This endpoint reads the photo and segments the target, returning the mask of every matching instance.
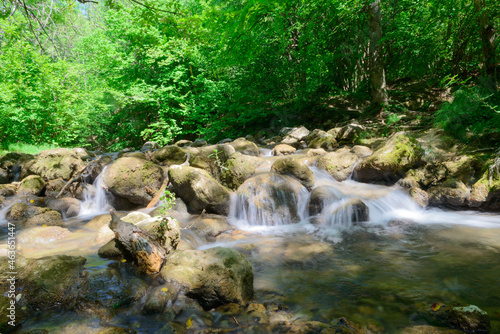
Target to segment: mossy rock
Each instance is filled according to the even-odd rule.
[[[390,137],[384,144],[371,155],[359,163],[356,167],[354,173],[354,177],[357,181],[371,183],[379,183],[388,185],[392,185],[401,178],[405,176],[406,171],[417,166],[422,163],[421,159],[423,152],[421,148],[417,145],[416,140],[403,132],[399,132]]]
[[[246,155],[256,156],[260,156],[260,152],[259,149],[255,143],[248,140],[244,138],[239,138],[233,141],[234,142],[229,143],[236,151]]]
[[[301,182],[301,184],[309,190],[310,190],[314,187],[315,179],[314,175],[312,171],[304,162],[293,157],[287,157],[276,160],[271,167],[271,171],[283,175],[288,175],[295,178]]]
[[[161,167],[147,160],[131,157],[124,157],[118,159],[107,167],[103,176],[103,180],[109,191],[115,195],[128,200],[133,203],[145,206],[150,202],[159,190],[163,181],[163,172]]]
[[[36,156],[33,160],[27,163],[21,175],[23,178],[28,175],[40,175],[45,181],[60,178],[67,181],[72,177],[74,173],[82,169],[84,165],[82,158],[88,157],[77,149],[56,148],[56,149],[43,151]]]
[[[231,189],[237,189],[244,181],[250,177],[255,174],[255,167],[249,160],[248,156],[242,154],[237,152],[235,153],[224,163],[220,177],[221,182],[226,186]]]
[[[205,170],[187,166],[174,166],[168,170],[169,179],[173,186],[176,194],[187,204],[189,209],[193,212],[201,213],[204,209],[209,213],[213,213],[227,215],[229,211],[229,205],[230,197],[228,189],[221,185]]]
[[[186,160],[187,154],[186,150],[176,145],[172,145],[170,146],[166,146],[156,151],[152,154],[151,159],[153,162],[163,166],[177,165],[181,164]]]
[[[244,303],[253,297],[253,273],[252,266],[245,256],[236,250],[227,248],[216,247],[206,250],[194,250],[178,251],[173,254],[163,268],[161,274],[166,281],[179,284],[188,296],[197,300],[204,309],[207,310],[229,303]]]
[[[32,195],[39,196],[43,191],[45,187],[45,182],[40,176],[36,175],[32,175],[28,176],[22,180],[17,191],[17,194],[23,196],[27,196]]]
[[[357,155],[350,152],[349,149],[342,149],[335,152],[328,153],[319,158],[318,163],[318,168],[322,169],[328,172],[335,179],[340,182],[346,180],[352,173],[354,169],[356,163],[362,159]]]
[[[461,207],[466,206],[466,202],[469,196],[470,192],[469,188],[461,181],[457,179],[450,179],[437,186],[432,187],[428,189],[429,199],[431,205],[436,206]]]
[[[49,208],[33,206],[22,202],[18,202],[11,206],[7,219],[22,223],[25,227],[46,225],[49,226],[64,226],[61,214],[58,212]]]
[[[331,150],[338,146],[338,144],[334,136],[322,130],[316,129],[310,133],[306,138],[307,147],[312,148],[322,148],[326,150]]]
[[[489,333],[491,327],[489,317],[486,312],[474,305],[460,306],[462,305],[441,305],[437,311],[430,311],[434,317],[435,317],[451,328],[460,330],[466,333]]]
[[[271,154],[274,156],[280,156],[291,155],[295,153],[296,152],[296,148],[292,146],[285,144],[278,144],[272,149]]]
[[[213,175],[211,176],[217,177],[224,170],[223,166],[229,158],[231,156],[235,153],[235,149],[232,146],[224,144],[218,144],[198,148],[196,152],[192,151],[189,161],[190,166],[203,169],[207,171]]]
[[[68,309],[75,305],[80,287],[84,279],[83,270],[87,259],[80,257],[61,255],[46,257],[38,259],[30,259],[26,265],[22,270],[18,270],[19,274],[19,280],[17,285],[21,294],[21,298],[19,302],[20,307],[26,306],[34,310],[44,310],[53,307],[61,307]]]

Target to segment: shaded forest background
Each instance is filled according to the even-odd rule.
[[[496,0],[399,0],[395,1],[363,0],[281,0],[131,1],[109,0],[103,1],[3,0],[0,4],[0,139],[3,150],[16,143],[80,146],[104,150],[117,150],[130,146],[138,148],[149,139],[164,145],[179,139],[203,138],[213,141],[289,126],[301,125],[329,129],[336,123],[356,118],[377,118],[390,123],[409,111],[420,112],[430,125],[442,127],[458,140],[484,145],[500,139],[500,95],[498,91],[498,72],[499,44],[496,35],[500,22],[500,7]],[[378,89],[371,80],[377,65],[384,71],[387,97],[385,103],[374,103],[374,92]],[[373,8],[379,9],[381,36],[373,38]],[[371,49],[376,46],[380,51],[375,65]]]

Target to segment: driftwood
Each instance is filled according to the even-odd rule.
[[[55,199],[59,198],[67,187],[77,179],[78,179],[83,172],[91,165],[89,164],[85,166],[74,175],[64,186],[61,190],[56,196]]]
[[[153,234],[133,224],[122,221],[116,215],[114,210],[110,210],[111,217],[112,219],[109,224],[110,229],[115,233],[116,240],[136,259],[139,271],[145,274],[153,274],[159,272],[167,255],[166,250],[162,247]]]
[[[168,177],[166,177],[161,186],[159,190],[154,197],[147,206],[147,209],[152,208],[159,202],[160,198],[164,192],[169,182],[169,181]]]

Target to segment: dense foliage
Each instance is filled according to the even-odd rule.
[[[153,0],[146,2],[110,1],[84,4],[71,0],[56,2],[46,0],[10,1],[0,3],[0,140],[5,149],[11,143],[75,145],[98,149],[115,150],[130,146],[138,148],[145,140],[154,140],[164,145],[181,138],[214,140],[246,134],[263,129],[307,123],[317,127],[350,118],[352,108],[369,115],[370,80],[368,7],[372,1],[322,0],[243,0],[233,1]],[[418,81],[440,89],[445,76],[458,78],[451,87],[455,95],[454,101],[445,105],[435,116],[436,123],[466,142],[478,134],[489,136],[500,132],[499,97],[496,74],[491,64],[499,53],[499,43],[487,33],[499,28],[499,9],[495,0],[455,1],[403,1],[381,3],[382,46],[389,96],[393,102],[412,92],[402,91],[398,84]],[[389,112],[402,111],[391,102],[386,108]]]

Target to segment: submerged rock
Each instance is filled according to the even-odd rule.
[[[474,305],[462,306],[442,305],[435,311],[431,311],[434,316],[452,328],[461,330],[466,333],[489,333],[490,327],[490,321],[486,312]]]
[[[408,327],[404,328],[400,333],[401,334],[463,334],[463,332],[459,330],[440,327],[431,326],[423,325],[419,325],[421,326],[416,326]]]
[[[293,157],[288,157],[276,160],[271,167],[271,171],[283,175],[288,175],[293,177],[300,181],[309,191],[314,187],[315,180],[314,175],[311,169],[303,162]]]
[[[169,282],[174,282],[180,285],[187,296],[196,299],[205,310],[209,309],[230,303],[242,303],[248,301],[253,295],[253,271],[250,262],[239,252],[233,249],[218,247],[205,250],[194,250],[178,251],[173,254],[163,268],[161,272],[164,279]]]
[[[362,161],[356,166],[354,176],[355,180],[362,182],[370,182],[391,185],[404,176],[407,171],[420,163],[423,151],[416,143],[417,142],[403,132],[399,132],[390,137],[382,147],[377,150],[371,155]]]
[[[173,186],[176,194],[186,203],[192,212],[200,213],[204,210],[210,213],[227,215],[229,210],[229,204],[230,198],[228,189],[219,184],[215,179],[204,170],[187,166],[174,166],[168,170],[169,179]]]

